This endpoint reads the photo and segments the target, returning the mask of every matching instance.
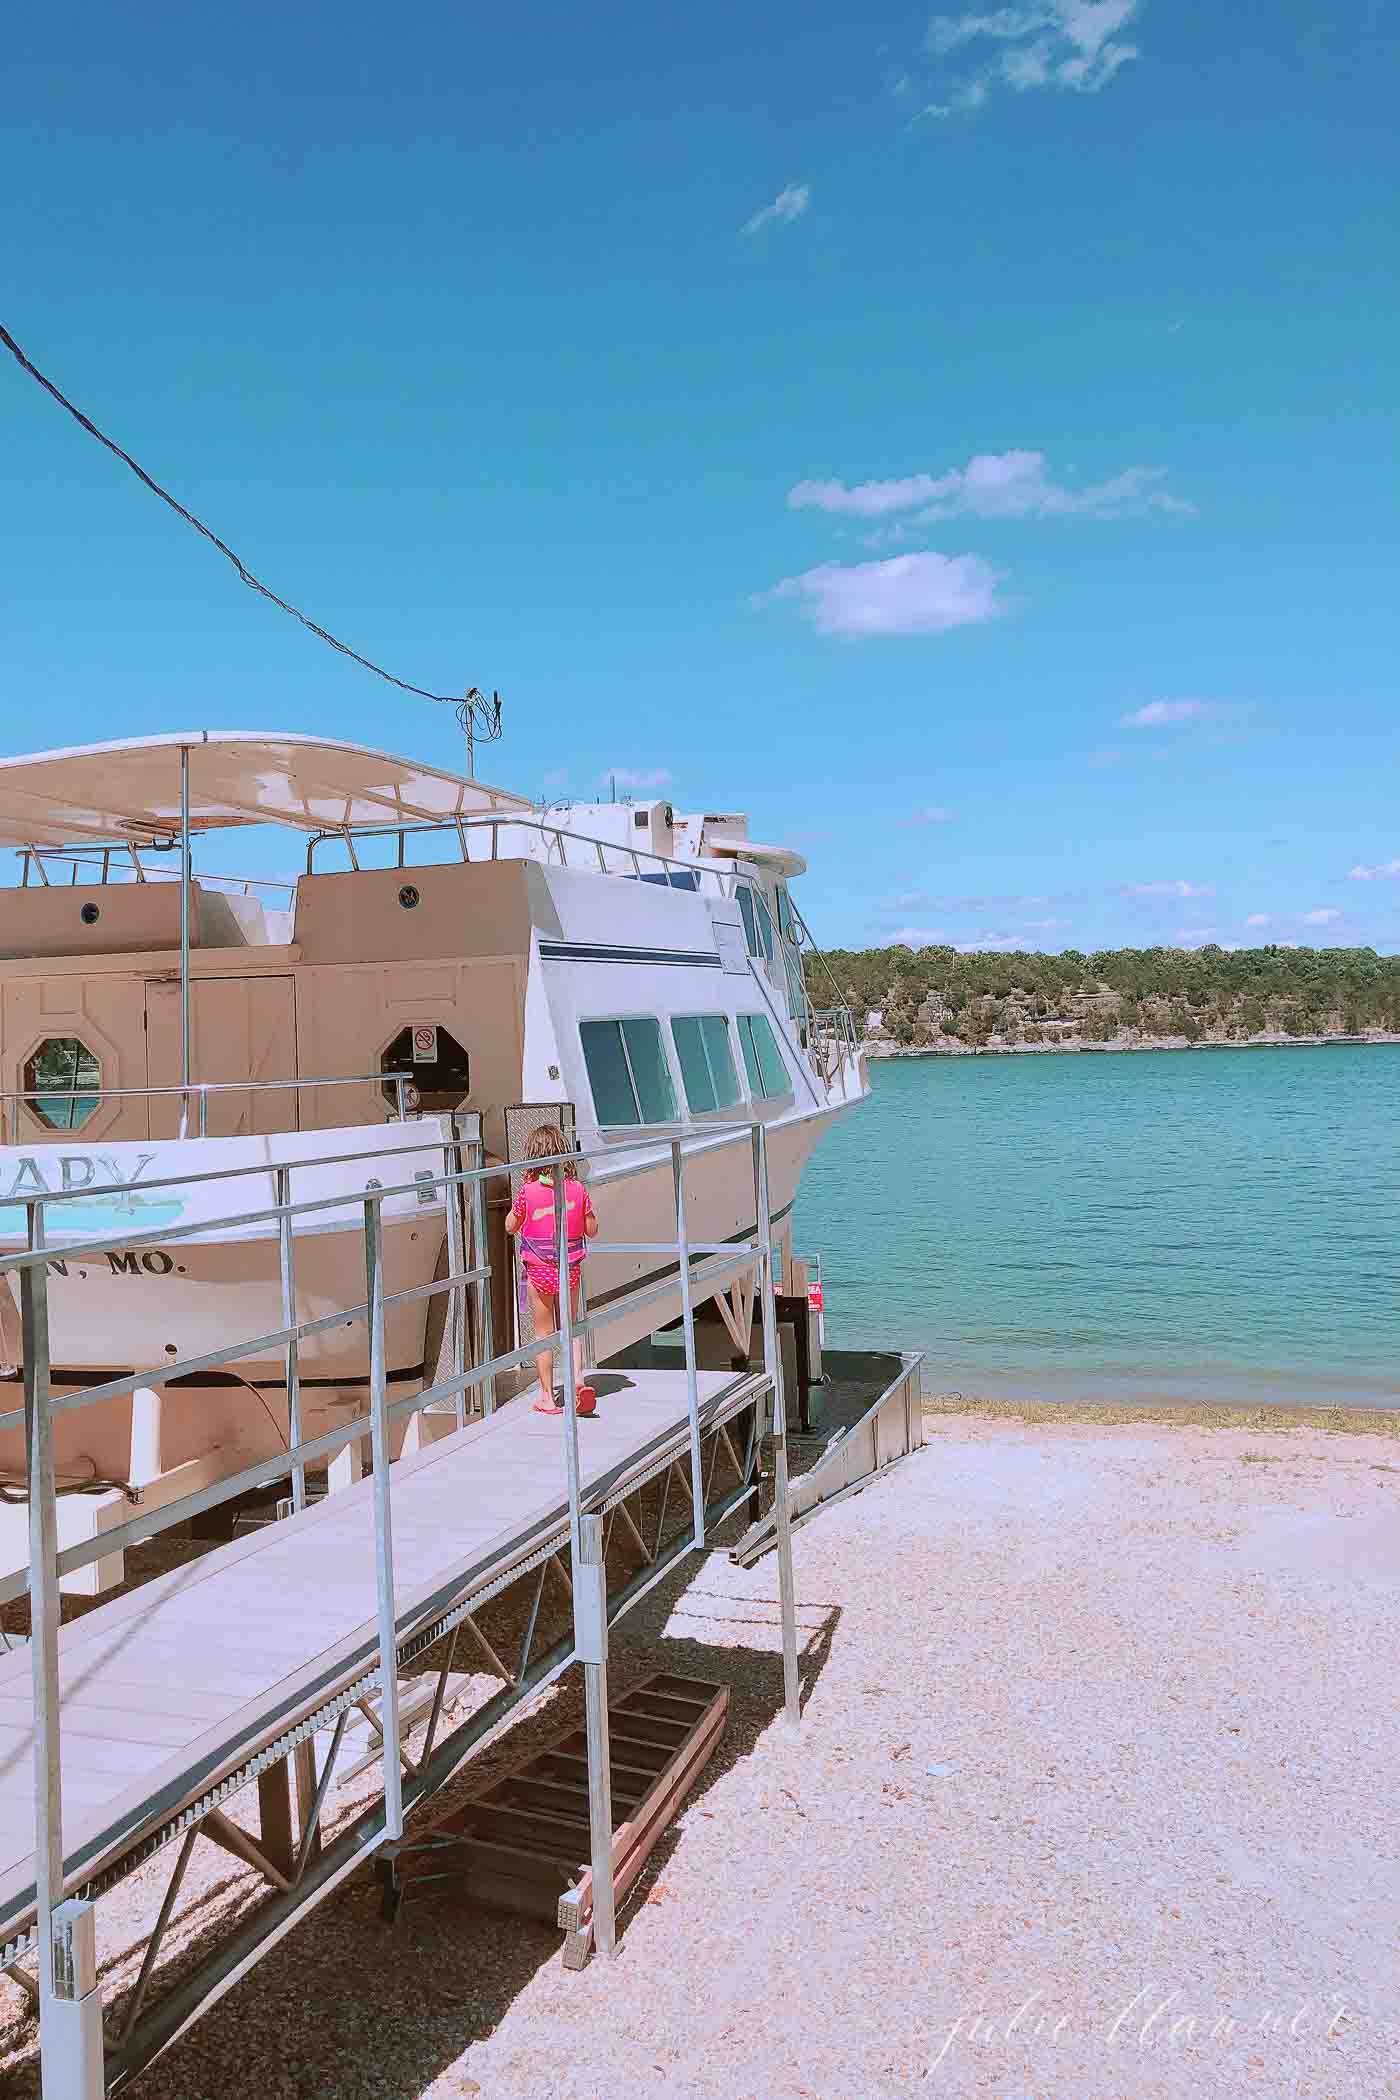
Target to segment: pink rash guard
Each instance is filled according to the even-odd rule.
[[[524,1181],[513,1206],[518,1217],[521,1253],[526,1278],[541,1293],[553,1296],[559,1291],[554,1181]],[[586,1190],[579,1180],[566,1176],[565,1193],[570,1279],[577,1276],[586,1253],[585,1219],[590,1207]]]

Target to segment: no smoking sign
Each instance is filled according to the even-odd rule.
[[[439,1032],[437,1024],[413,1024],[411,1032],[412,1060],[414,1064],[436,1064],[438,1060],[438,1038]]]

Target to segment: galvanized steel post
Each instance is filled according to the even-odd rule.
[[[447,1241],[449,1275],[458,1276],[466,1269],[462,1216],[462,1186],[454,1177],[461,1171],[461,1152],[454,1142],[443,1147],[444,1184],[443,1191],[446,1207]],[[453,1375],[458,1381],[464,1377],[466,1352],[466,1284],[455,1284],[448,1288],[448,1314],[450,1323]],[[454,1412],[458,1428],[465,1426],[466,1412],[465,1387],[459,1383],[454,1394]],[[455,1139],[456,1129],[455,1119],[449,1118],[449,1130]]]
[[[381,1691],[380,1723],[382,1730],[386,1837],[397,1840],[403,1834],[403,1816],[397,1660],[397,1636],[394,1591],[389,1437],[386,1400],[382,1215],[379,1198],[370,1195],[363,1203],[369,1340],[369,1365]]]
[[[41,2060],[46,2084],[58,2069],[55,2019],[54,1910],[63,1899],[63,1837],[58,1648],[60,1613],[57,1555],[56,1497],[49,1387],[50,1377],[47,1266],[38,1260],[20,1271],[29,1537],[29,1584],[34,1745],[36,1922],[41,2018]],[[41,1200],[28,1203],[28,1250],[34,1255],[45,1248],[44,1208]],[[51,2090],[61,2091],[55,2076]]]
[[[783,1370],[777,1332],[770,1195],[765,1128],[760,1121],[753,1126],[754,1173],[765,1372],[771,1384],[774,1411],[773,1428],[775,1460],[774,1507],[783,1644],[785,1717],[789,1726],[795,1729],[801,1720],[797,1649]]]
[[[684,1167],[681,1140],[671,1142],[671,1158],[676,1210],[676,1227],[689,1420],[694,1543],[698,1550],[705,1547],[705,1505],[699,1417],[698,1380],[691,1273],[683,1175]]]
[[[180,904],[180,1014],[182,1109],[179,1135],[182,1139],[187,1135],[188,1125],[192,1053],[190,964],[191,932],[191,890],[192,872],[190,836],[190,766],[188,745],[180,745],[181,895]]]
[[[54,2094],[57,2100],[103,2100],[106,2091],[101,1993],[97,1978],[94,1905],[77,1899],[61,1903],[54,1912],[52,1931],[54,1994],[47,2012],[41,2044],[41,2070],[44,2095]]]
[[[581,1519],[582,1560],[576,1565],[575,1598],[575,1645],[583,1667],[585,1690],[585,1728],[588,1775],[593,1936],[598,1951],[609,1959],[617,1953],[613,1871],[613,1819],[607,1679],[607,1599],[602,1516],[590,1515]]]
[[[284,1165],[276,1168],[274,1174],[274,1202],[282,1213],[278,1220],[279,1238],[279,1258],[283,1327],[291,1329],[297,1325],[294,1268],[293,1226],[288,1210],[290,1203],[290,1170]],[[286,1343],[284,1353],[288,1416],[288,1440],[293,1453],[298,1452],[302,1439],[299,1375],[299,1352],[297,1336],[293,1334]],[[306,1501],[305,1466],[300,1457],[294,1457],[291,1469],[293,1512],[302,1511]]]
[[[559,1330],[565,1401],[565,1450],[569,1492],[575,1652],[583,1667],[594,1934],[597,1949],[609,1958],[616,1952],[612,1870],[612,1816],[610,1748],[608,1729],[606,1571],[603,1559],[601,1518],[582,1516],[576,1381],[573,1351],[573,1324],[565,1166],[554,1168],[556,1266],[558,1281]]]
[[[472,1212],[473,1266],[487,1272],[477,1283],[477,1322],[479,1362],[490,1362],[494,1355],[494,1318],[491,1292],[492,1281],[487,1232],[487,1204],[485,1184],[480,1178],[472,1181]],[[483,1414],[490,1415],[495,1409],[495,1373],[487,1376],[481,1386]],[[484,1145],[479,1138],[473,1145],[471,1154],[473,1170],[484,1167]]]
[[[576,1561],[581,1560],[580,1518],[581,1512],[580,1464],[578,1443],[576,1378],[573,1354],[573,1323],[566,1201],[566,1170],[562,1164],[553,1168],[552,1177],[555,1199],[556,1268],[558,1281],[559,1334],[565,1406],[565,1452],[570,1512],[571,1556]]]

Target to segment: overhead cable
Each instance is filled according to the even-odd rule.
[[[266,586],[225,542],[153,478],[126,450],[109,437],[32,362],[11,333],[0,323],[0,340],[21,367],[87,432],[126,465],[147,488],[207,540],[231,563],[243,583],[292,617],[329,646],[401,691],[431,700],[470,709],[478,741],[489,741],[500,734],[500,702],[490,703],[474,686],[464,695],[442,695],[403,680],[354,650]]]

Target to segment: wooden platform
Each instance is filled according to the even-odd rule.
[[[87,1614],[61,1631],[63,1815],[68,1885],[88,1881],[203,1797],[376,1663],[373,1481],[367,1479],[292,1518],[241,1539]],[[392,1466],[395,1605],[401,1639],[568,1535],[562,1421],[537,1415],[523,1398]],[[585,1503],[595,1509],[688,1447],[686,1384],[683,1373],[643,1370],[597,1373],[598,1414],[578,1424]],[[31,1918],[34,1904],[32,1710],[29,1653],[0,1655],[0,1949]],[[764,1387],[763,1377],[701,1372],[701,1418],[711,1424],[749,1404]]]
[[[377,1866],[383,1894],[380,1914],[391,1924],[397,1916],[406,1883],[445,1882],[482,1903],[550,1920],[565,1932],[564,1966],[583,1967],[592,1948],[593,1914],[586,1743],[583,1730],[573,1729],[534,1750],[477,1798],[456,1809],[416,1842],[386,1849]],[[654,1673],[609,1703],[614,1902],[619,1908],[723,1734],[730,1699],[727,1686],[671,1673]]]

